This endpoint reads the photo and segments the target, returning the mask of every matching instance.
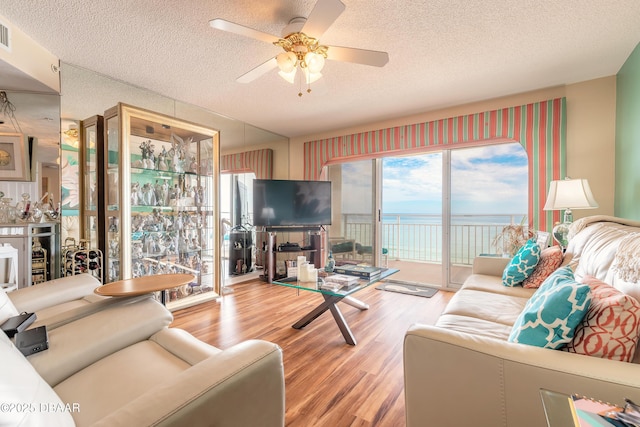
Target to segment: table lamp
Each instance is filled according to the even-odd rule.
[[[264,207],[262,210],[261,214],[261,218],[265,219],[267,220],[267,224],[271,224],[271,220],[275,219],[275,213],[273,208],[271,207]]]
[[[600,207],[594,198],[587,180],[585,179],[571,179],[568,177],[563,180],[557,180],[551,181],[547,198],[544,208],[544,210],[565,210],[562,223],[555,225],[552,232],[554,238],[564,251],[568,244],[568,237],[569,227],[573,220],[572,209],[591,209]]]

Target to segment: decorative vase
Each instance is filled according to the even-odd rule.
[[[22,200],[17,203],[16,208],[17,214],[17,218],[23,222],[27,222],[31,214],[31,205],[32,203],[30,199],[30,195],[27,193],[22,193]]]
[[[16,217],[15,208],[11,204],[12,200],[11,198],[2,198],[0,201],[0,223],[11,223],[15,222],[15,215]]]
[[[332,251],[330,250],[328,254],[327,262],[326,263],[325,268],[325,272],[333,272],[333,271],[335,267],[335,260],[332,255]]]

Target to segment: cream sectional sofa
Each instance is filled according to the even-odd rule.
[[[71,276],[63,277],[16,290],[0,296],[0,318],[3,311],[12,316],[23,312],[36,313],[37,319],[33,327],[41,325],[57,325],[80,318],[103,309],[113,304],[119,304],[126,299],[98,296],[93,290],[102,284],[94,277],[87,273]]]
[[[456,425],[537,427],[546,425],[539,389],[544,388],[570,394],[577,393],[606,401],[623,403],[625,397],[640,401],[640,351],[636,352],[633,363],[615,361],[573,353],[507,342],[512,326],[536,289],[502,286],[502,273],[509,260],[501,258],[479,257],[474,260],[473,273],[450,301],[435,326],[415,324],[405,333],[404,344],[405,391],[407,427]],[[578,282],[588,274],[604,281],[636,299],[640,299],[640,261],[636,261],[632,280],[622,280],[617,264],[621,258],[640,260],[640,229],[640,223],[613,217],[596,216],[577,220],[572,227],[572,238],[565,254],[563,264],[571,264]],[[632,253],[620,253],[617,248],[632,238],[636,250]]]
[[[25,426],[228,426],[284,426],[284,375],[281,349],[275,344],[257,340],[249,340],[223,351],[199,340],[182,330],[168,327],[172,320],[171,313],[151,297],[125,300],[84,316],[52,326],[47,324],[50,349],[24,357],[6,336],[0,333],[0,412],[0,425]]]

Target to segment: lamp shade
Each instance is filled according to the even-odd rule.
[[[276,56],[276,61],[278,66],[283,73],[291,73],[296,67],[297,63],[297,59],[296,55],[292,52],[283,52]]]
[[[311,74],[320,73],[325,63],[325,59],[322,55],[311,52],[308,52],[305,56],[305,62],[308,69]]]
[[[294,69],[290,72],[286,73],[282,70],[278,71],[278,73],[283,79],[292,84],[295,82],[295,78],[297,70],[297,68],[292,68]]]
[[[557,180],[551,181],[547,198],[544,208],[544,210],[579,209],[590,209],[600,207],[594,198],[587,180],[585,179],[567,179],[563,180]]]
[[[322,77],[322,75],[320,72],[314,73],[310,72],[309,68],[304,68],[306,69],[303,69],[305,77],[305,82],[308,84],[314,83]]]
[[[267,219],[271,219],[275,218],[275,213],[273,208],[271,207],[265,207],[262,209],[261,216],[261,217]]]

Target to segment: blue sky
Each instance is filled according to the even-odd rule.
[[[527,212],[527,156],[520,143],[511,143],[454,150],[451,151],[452,167],[452,214],[514,214]],[[385,159],[383,169],[383,212],[392,213],[407,213],[440,214],[442,194],[442,153],[435,153]],[[371,161],[362,161],[343,165],[343,179],[348,175],[349,181],[343,190],[343,213],[369,213],[372,202],[371,195]]]

